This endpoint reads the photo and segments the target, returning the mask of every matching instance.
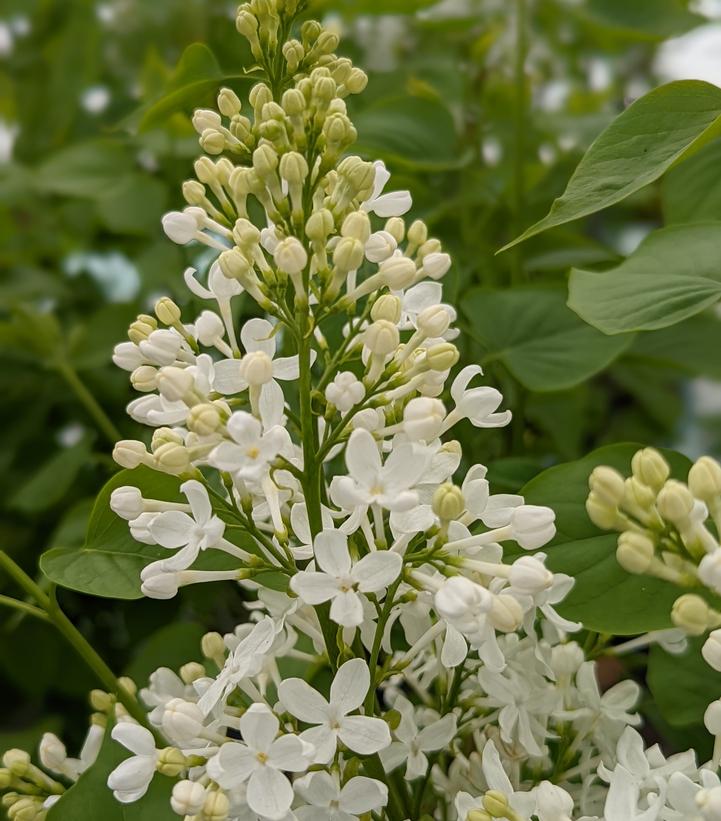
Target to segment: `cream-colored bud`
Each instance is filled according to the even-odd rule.
[[[142,392],[149,392],[155,390],[157,386],[158,369],[149,365],[142,365],[134,370],[131,374],[130,379],[133,388]]]
[[[344,84],[349,93],[354,94],[359,94],[366,88],[368,81],[368,76],[363,70],[357,67],[354,67],[345,81]]]
[[[327,106],[337,93],[337,87],[335,81],[329,76],[325,77],[319,77],[313,84],[313,96],[317,104],[321,106]]]
[[[487,812],[494,818],[502,819],[506,818],[510,809],[507,796],[502,792],[495,790],[490,790],[483,796],[483,805]]]
[[[240,34],[250,40],[254,40],[257,38],[258,22],[257,18],[248,10],[241,8],[238,13],[236,19],[236,29]]]
[[[433,338],[442,336],[450,328],[451,316],[448,309],[442,305],[428,306],[418,314],[416,322],[417,327],[425,336]]]
[[[339,38],[337,34],[331,31],[325,30],[318,37],[314,46],[314,51],[319,55],[332,53],[337,49],[339,42]]]
[[[665,482],[659,493],[656,501],[657,510],[664,519],[674,523],[684,520],[692,512],[694,505],[694,498],[687,486],[681,482],[672,479]]]
[[[297,40],[290,40],[283,44],[282,52],[291,73],[295,72],[305,55],[305,50],[301,42]]]
[[[99,712],[106,713],[112,708],[116,701],[115,696],[105,691],[99,689],[95,689],[90,692],[89,699],[89,703],[94,711]]]
[[[194,170],[197,178],[201,183],[208,184],[214,184],[217,180],[217,168],[215,163],[209,158],[201,155],[194,163]]]
[[[188,450],[182,445],[168,442],[154,451],[154,458],[160,469],[174,475],[178,475],[187,472],[191,466]]]
[[[434,493],[432,499],[432,507],[433,511],[441,520],[450,521],[458,519],[465,510],[465,502],[462,491],[459,487],[450,482],[445,482],[438,487]]]
[[[333,231],[335,226],[333,216],[328,209],[320,209],[312,214],[306,222],[305,231],[309,240],[316,242],[323,242]]]
[[[670,475],[670,467],[662,455],[656,450],[652,448],[645,448],[636,452],[632,459],[632,470],[634,475],[641,481],[653,489],[659,491]]]
[[[504,594],[498,594],[493,597],[493,601],[490,613],[490,617],[494,627],[502,632],[510,633],[516,631],[523,622],[523,610],[517,599],[512,596]]]
[[[225,658],[226,647],[222,636],[216,632],[208,632],[201,638],[201,651],[204,657],[214,661]]]
[[[226,147],[226,137],[221,131],[214,129],[205,129],[200,136],[199,142],[202,149],[212,155],[217,155],[222,153]]]
[[[624,496],[624,478],[619,471],[607,466],[602,465],[594,468],[589,477],[588,484],[591,491],[595,494],[596,498],[605,505],[609,507],[615,508],[619,506]]]
[[[277,153],[273,147],[268,144],[263,144],[253,151],[253,167],[261,179],[274,175],[279,165],[279,158]]]
[[[288,89],[283,94],[281,101],[282,108],[290,117],[301,116],[305,109],[306,101],[302,93],[297,89]]]
[[[433,345],[426,350],[426,361],[431,370],[443,372],[451,369],[457,362],[460,356],[459,352],[456,346],[449,342],[444,342]]]
[[[370,262],[381,263],[393,255],[397,247],[397,243],[394,237],[388,231],[383,230],[372,233],[365,244],[365,256]]]
[[[180,321],[181,315],[180,309],[174,301],[168,297],[162,297],[155,303],[154,310],[159,321],[167,325],[174,325]]]
[[[228,817],[230,809],[230,802],[224,792],[218,791],[214,791],[207,797],[203,806],[202,817],[205,821],[225,821]]]
[[[364,248],[363,243],[356,239],[349,237],[344,237],[337,244],[333,252],[333,262],[341,271],[349,271],[358,269],[363,262],[364,256]]]
[[[193,127],[199,134],[208,129],[217,129],[223,126],[220,115],[215,111],[207,109],[198,109],[193,112],[192,121]]]
[[[232,89],[226,88],[222,88],[218,94],[217,105],[220,113],[229,118],[239,113],[241,109],[241,102],[238,96]]]
[[[394,323],[382,319],[374,322],[366,329],[364,336],[364,345],[374,354],[381,356],[386,356],[394,352],[398,347],[400,340],[398,328]]]
[[[3,766],[9,770],[14,775],[21,778],[26,774],[31,766],[31,761],[30,756],[26,751],[18,749],[10,749],[3,754],[2,759]]]
[[[467,814],[466,821],[492,821],[491,817],[488,813],[483,810],[478,809],[474,809]]]
[[[254,351],[247,354],[241,361],[241,367],[240,371],[242,376],[249,385],[254,386],[259,386],[270,382],[273,377],[273,366],[271,358],[264,351]]]
[[[212,434],[217,431],[222,422],[220,411],[215,405],[208,403],[198,404],[191,408],[186,419],[186,423],[189,430],[202,436],[207,436]]]
[[[635,476],[631,476],[626,479],[624,483],[624,495],[623,504],[631,508],[635,506],[645,510],[650,510],[654,504],[656,499],[656,494],[649,486],[644,484]]]
[[[631,531],[627,531],[619,535],[616,556],[618,562],[625,571],[634,574],[642,574],[647,572],[655,556],[655,547],[653,541],[643,534]]]
[[[704,502],[708,502],[721,496],[721,465],[714,459],[708,456],[702,456],[692,466],[688,475],[688,485],[693,495]]]
[[[206,676],[206,671],[204,666],[198,662],[189,662],[182,666],[179,671],[180,679],[186,684],[191,684],[197,680]]]
[[[383,229],[393,236],[397,243],[399,243],[404,239],[405,233],[405,222],[402,217],[393,217],[388,219]]]
[[[151,443],[151,450],[154,452],[163,445],[169,443],[183,445],[183,439],[180,434],[171,428],[167,427],[159,427],[153,433]]]
[[[619,516],[618,508],[603,501],[594,490],[587,497],[585,505],[587,513],[591,521],[600,529],[607,530],[615,528],[618,522]]]
[[[158,326],[156,318],[149,315],[139,315],[133,323],[129,327],[128,334],[128,338],[136,344],[147,339],[150,334],[159,327]]]
[[[185,180],[182,185],[182,190],[183,196],[188,205],[195,206],[201,206],[206,198],[206,191],[204,185],[200,182],[196,180]]]
[[[425,265],[427,257],[433,254],[437,254],[441,253],[442,249],[441,243],[438,239],[432,238],[423,243],[418,251],[418,255]]]
[[[13,803],[8,812],[9,821],[41,821],[45,816],[41,799],[33,797],[23,797]]]
[[[320,23],[316,20],[311,19],[304,22],[301,27],[301,36],[304,42],[314,43],[320,35],[323,29]]]
[[[266,84],[261,82],[253,86],[250,91],[248,96],[250,104],[255,109],[260,111],[265,104],[273,101],[273,95],[271,90]]]
[[[233,236],[238,245],[244,249],[248,249],[252,248],[260,242],[261,237],[261,233],[255,225],[245,218],[238,218],[233,227]]]
[[[374,321],[382,319],[395,324],[400,321],[402,304],[399,298],[390,294],[382,294],[375,302],[371,310],[371,317]]]
[[[363,211],[356,211],[349,214],[344,220],[341,229],[342,236],[347,237],[351,237],[360,241],[364,244],[368,241],[371,231],[370,220],[368,214]]]
[[[279,166],[280,176],[290,184],[302,185],[308,175],[309,171],[306,159],[299,152],[288,152],[281,157]]]
[[[280,270],[292,275],[301,273],[306,267],[308,260],[307,252],[299,240],[295,237],[289,237],[278,243],[273,254],[275,263]]]
[[[224,252],[218,257],[218,261],[221,271],[227,278],[241,280],[248,276],[253,269],[252,265],[238,249],[234,249]]]
[[[414,262],[405,256],[393,256],[382,263],[379,267],[379,273],[383,278],[387,286],[392,290],[403,290],[413,283],[417,270]]]
[[[171,777],[177,777],[187,766],[187,760],[184,754],[178,749],[174,747],[167,747],[159,751],[156,767],[158,772],[163,775]]]
[[[672,608],[671,619],[676,626],[692,636],[702,636],[710,626],[711,612],[709,605],[699,596],[694,594],[685,594],[676,599]]]
[[[716,736],[721,735],[721,699],[717,699],[709,704],[704,713],[704,725],[710,734]],[[708,816],[709,820],[715,816]]]
[[[165,366],[160,369],[158,373],[157,382],[159,393],[165,398],[172,402],[181,401],[193,390],[195,382],[193,374],[187,369],[171,366]]]
[[[423,265],[422,268],[424,274],[434,280],[438,280],[445,276],[451,266],[451,257],[446,253],[436,252],[425,255],[422,260]]]
[[[409,243],[414,246],[420,246],[427,241],[428,235],[428,230],[426,224],[421,220],[415,220],[409,227],[407,233],[407,238]]]
[[[145,444],[139,441],[133,440],[120,440],[116,444],[113,450],[113,458],[116,463],[122,467],[128,469],[134,469],[147,460],[148,454]]]

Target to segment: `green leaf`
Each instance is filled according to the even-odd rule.
[[[719,696],[719,676],[704,660],[700,652],[705,638],[689,639],[689,648],[681,655],[671,655],[658,645],[652,646],[649,654],[647,674],[647,683],[658,708],[665,719],[672,727],[683,727],[701,723],[707,706]]]
[[[57,584],[81,592],[108,598],[133,599],[141,598],[140,573],[149,562],[169,555],[163,548],[138,543],[131,537],[127,522],[116,515],[109,507],[110,495],[115,488],[125,485],[138,486],[145,497],[178,502],[182,499],[179,489],[180,479],[141,466],[133,470],[123,470],[111,478],[99,493],[91,514],[84,547],[80,549],[58,547],[44,553],[39,562],[44,574]]]
[[[98,211],[103,222],[111,231],[121,234],[140,235],[153,235],[157,233],[159,221],[167,203],[167,190],[165,185],[158,180],[152,179],[147,174],[128,174],[120,186],[98,200]]]
[[[689,12],[680,0],[619,0],[590,0],[577,10],[580,16],[599,26],[607,27],[618,33],[648,39],[664,39],[675,34],[679,34],[705,22],[706,18]]]
[[[721,357],[717,354],[721,347],[721,320],[713,314],[707,312],[695,316],[671,327],[652,332],[636,335],[630,354],[635,358],[640,357],[655,364],[660,368],[675,369],[688,374],[706,376],[721,381]]]
[[[555,200],[547,216],[533,225],[501,250],[505,250],[520,242],[549,229],[594,213],[618,202],[658,179],[673,165],[721,133],[721,89],[706,82],[690,80],[673,82],[659,87],[633,103],[608,126],[592,144],[580,162],[561,197]]]
[[[670,226],[651,233],[631,256],[617,266],[602,273],[572,269],[569,282],[569,307],[587,322],[607,334],[664,328],[681,321],[716,303],[721,296],[721,268],[718,261],[718,251],[721,240],[721,222],[708,222],[699,224]]]
[[[348,16],[387,14],[402,14],[411,15],[423,9],[435,4],[438,0],[319,0],[311,5],[314,14],[325,12],[339,13]]]
[[[34,175],[34,182],[36,189],[42,192],[74,197],[90,197],[107,196],[109,192],[122,187],[125,176],[133,167],[133,159],[129,148],[118,140],[97,139],[89,141],[73,144],[56,152],[38,166]]]
[[[609,465],[629,476],[631,457],[642,445],[626,443],[600,448],[582,459],[552,467],[531,480],[521,491],[528,504],[547,505],[556,512],[557,536],[543,550],[548,556],[547,564],[552,571],[567,573],[575,578],[574,587],[558,609],[565,617],[582,622],[587,629],[618,635],[630,635],[671,627],[670,612],[674,600],[686,591],[667,582],[648,577],[629,574],[618,565],[615,558],[617,534],[600,531],[589,519],[585,510],[589,474],[597,465]],[[676,478],[685,478],[691,463],[687,458],[672,451],[663,451]]]
[[[124,123],[129,126],[137,125],[141,131],[160,125],[172,115],[189,107],[197,107],[202,100],[217,90],[222,84],[231,80],[251,81],[253,78],[243,73],[227,73],[222,70],[213,52],[204,43],[193,43],[185,49],[174,71],[162,96],[150,104],[142,107]]]
[[[662,203],[666,223],[689,223],[717,219],[721,213],[721,176],[718,172],[721,162],[721,140],[717,139],[705,146],[692,157],[670,170],[663,180],[662,189]]]
[[[462,300],[462,309],[469,321],[468,331],[481,345],[485,353],[482,363],[501,361],[523,385],[533,391],[557,391],[575,386],[606,367],[630,345],[632,337],[608,337],[583,322],[566,306],[564,292],[554,289],[529,288],[501,291],[473,289]]]
[[[380,156],[386,159],[418,168],[439,169],[455,167],[462,163],[458,156],[456,131],[453,119],[447,108],[438,101],[417,97],[403,96],[383,99],[354,114],[354,122],[359,134],[358,142],[354,147],[354,151],[375,158]]]
[[[206,631],[202,625],[190,622],[175,622],[161,628],[144,640],[137,649],[133,659],[125,674],[131,678],[139,685],[143,686],[154,671],[160,667],[166,667],[175,670],[190,661],[203,661],[200,646],[202,637]]]
[[[169,804],[173,780],[159,775],[155,776],[146,795],[136,803],[123,805],[116,800],[107,785],[108,776],[121,762],[130,757],[131,753],[110,737],[111,723],[109,723],[102,746],[96,761],[61,798],[48,812],[47,821],[97,821],[101,818],[105,821],[171,821],[177,818]]]

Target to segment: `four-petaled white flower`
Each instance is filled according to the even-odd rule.
[[[250,810],[272,821],[280,821],[288,813],[294,797],[293,789],[285,772],[305,772],[311,763],[315,752],[313,746],[295,735],[290,734],[278,736],[280,725],[279,720],[265,704],[255,703],[244,713],[239,722],[243,742],[228,742],[222,745],[219,751],[208,763],[208,774],[224,789],[234,789],[247,783],[245,798]]]
[[[511,420],[511,411],[496,412],[503,399],[501,393],[493,387],[483,386],[469,389],[468,385],[475,376],[483,373],[482,368],[476,365],[470,365],[463,368],[454,379],[451,388],[451,396],[455,403],[455,408],[447,415],[442,431],[446,431],[462,419],[468,419],[475,427],[490,428],[506,426]]]
[[[374,162],[375,176],[373,190],[370,198],[360,206],[366,212],[375,213],[378,217],[385,218],[401,216],[407,212],[413,206],[410,192],[406,190],[383,193],[385,187],[391,176],[383,161],[379,160]]]
[[[337,776],[323,771],[309,773],[295,782],[295,788],[300,797],[310,805],[298,808],[295,812],[298,821],[357,821],[358,816],[377,810],[386,805],[388,798],[388,787],[380,781],[362,776],[356,776],[350,779],[341,787]]]
[[[209,463],[220,470],[232,472],[239,480],[259,482],[268,470],[269,465],[288,444],[288,435],[286,429],[275,426],[263,433],[261,422],[251,414],[244,411],[237,411],[230,416],[226,426],[227,431],[232,441],[223,441],[215,447],[208,457]]]
[[[279,686],[279,698],[285,709],[304,723],[316,725],[300,733],[300,737],[315,747],[315,761],[322,764],[328,763],[334,756],[339,741],[351,750],[362,755],[372,754],[387,747],[391,741],[390,731],[386,722],[378,718],[360,715],[349,715],[361,706],[371,685],[369,668],[363,659],[351,659],[339,668],[331,685],[329,702],[301,678],[285,679]]]
[[[155,773],[158,756],[153,735],[148,729],[130,721],[122,721],[113,727],[111,734],[112,739],[118,742],[135,754],[121,763],[108,775],[107,784],[118,801],[122,803],[131,803],[143,797],[147,791]]]
[[[330,616],[333,621],[345,627],[359,626],[363,620],[363,604],[359,594],[381,592],[396,580],[402,569],[402,559],[397,553],[386,551],[373,551],[354,563],[351,559],[346,536],[338,530],[323,530],[314,540],[315,563],[321,570],[297,572],[290,580],[291,589],[307,604],[316,605],[331,601]]]

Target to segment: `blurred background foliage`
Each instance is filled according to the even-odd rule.
[[[690,5],[678,0],[327,0],[312,9],[344,34],[341,50],[370,73],[369,90],[351,103],[362,155],[383,158],[394,173],[394,187],[412,190],[415,215],[423,217],[455,258],[446,282],[447,300],[459,306],[464,361],[483,363],[489,380],[503,389],[517,422],[504,432],[462,431],[467,459],[487,463],[496,491],[515,491],[545,466],[578,457],[603,443],[632,440],[681,447],[689,455],[718,451],[721,325],[715,314],[703,314],[659,332],[605,337],[566,308],[568,268],[610,266],[632,252],[648,231],[664,223],[719,217],[718,144],[711,144],[682,175],[677,171],[609,210],[540,236],[500,256],[496,250],[547,211],[591,141],[629,103],[678,69],[678,36],[708,29],[713,3]],[[111,366],[111,353],[132,319],[165,292],[179,301],[189,317],[195,309],[181,280],[184,268],[209,263],[202,247],[177,248],[159,228],[162,212],[183,206],[180,188],[199,149],[188,118],[192,108],[210,103],[221,84],[247,95],[250,54],[232,24],[236,4],[215,0],[0,0],[0,497],[2,546],[33,574],[44,549],[81,545],[93,497],[115,469],[109,455],[114,438],[142,435],[123,412],[131,396],[126,374]],[[117,671],[131,672],[141,684],[152,669],[197,658],[199,637],[208,629],[229,630],[243,615],[237,591],[210,585],[184,591],[175,601],[125,603],[60,592],[67,612]],[[0,748],[29,745],[42,729],[63,730],[71,745],[85,728],[86,691],[96,683],[48,627],[11,617],[0,630],[0,686],[6,708],[0,729]]]

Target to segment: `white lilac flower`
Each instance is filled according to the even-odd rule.
[[[314,761],[325,765],[332,759],[340,742],[352,751],[362,755],[368,755],[382,750],[390,744],[391,738],[387,723],[381,719],[363,715],[349,715],[361,707],[371,685],[370,676],[367,664],[362,659],[351,659],[338,669],[330,688],[330,701],[326,699],[301,678],[293,678],[282,681],[279,688],[279,699],[286,710],[305,724],[315,725],[300,733],[300,738],[312,744],[315,749]]]
[[[213,467],[233,473],[239,479],[246,481],[259,482],[267,472],[270,464],[288,445],[288,435],[284,428],[275,426],[264,432],[260,421],[251,414],[244,411],[237,411],[229,417],[226,428],[230,440],[223,441],[212,450],[208,457],[208,461]]]
[[[291,589],[307,604],[316,605],[331,601],[330,616],[333,621],[345,627],[359,626],[363,620],[363,606],[361,594],[382,592],[397,579],[402,567],[402,559],[398,554],[390,551],[375,551],[367,554],[355,562],[351,559],[346,535],[336,530],[324,530],[315,538],[313,547],[316,567],[320,570],[297,572],[291,579]]]
[[[412,202],[410,194],[407,190],[383,193],[385,187],[391,176],[382,160],[374,162],[375,178],[371,197],[362,204],[362,209],[384,218],[401,216],[411,209]]]
[[[356,821],[359,817],[380,809],[386,805],[388,798],[388,787],[378,780],[362,776],[356,776],[350,779],[341,787],[337,776],[323,771],[310,773],[295,781],[295,790],[308,805],[295,809],[295,815],[298,821]]]
[[[272,821],[279,821],[285,817],[292,804],[294,795],[290,781],[285,773],[306,771],[311,763],[315,752],[313,746],[292,734],[279,735],[280,722],[267,705],[255,703],[240,717],[239,726],[243,741],[225,743],[208,763],[208,773],[222,788],[233,789],[247,782],[245,797],[249,808],[256,813]]]
[[[131,803],[141,798],[147,791],[155,773],[158,756],[153,736],[148,729],[129,721],[121,721],[112,728],[111,737],[133,753],[133,756],[120,763],[109,775],[107,783],[117,800],[123,803]]]

